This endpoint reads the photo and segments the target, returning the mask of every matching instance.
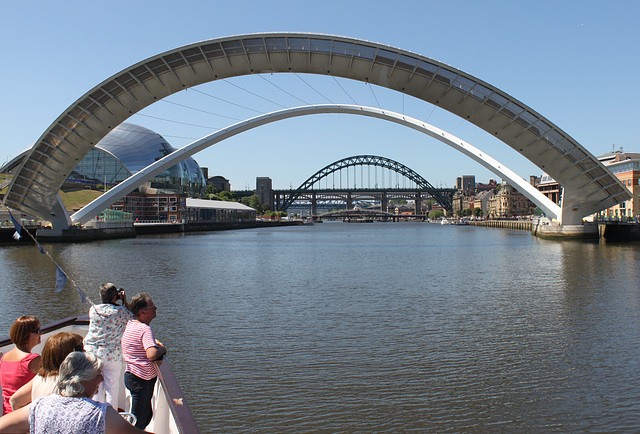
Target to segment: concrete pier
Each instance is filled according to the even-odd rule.
[[[560,240],[564,239],[585,240],[590,239],[597,240],[599,237],[597,224],[586,222],[582,225],[570,225],[548,224],[536,224],[532,230],[532,234],[544,239],[556,239]]]

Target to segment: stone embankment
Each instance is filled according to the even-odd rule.
[[[519,230],[531,231],[533,226],[531,220],[487,220],[483,221],[469,221],[469,225],[480,226],[508,229]]]

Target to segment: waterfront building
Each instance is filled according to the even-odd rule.
[[[454,194],[452,202],[452,210],[454,215],[464,210],[472,210],[479,207],[483,212],[484,217],[488,215],[488,201],[493,195],[498,186],[497,182],[491,178],[487,184],[479,183],[475,184],[475,176],[469,175],[456,178],[456,184],[458,191]],[[473,180],[473,189],[471,186]]]
[[[472,209],[479,208],[482,210],[482,216],[489,216],[489,203],[491,199],[494,195],[494,191],[492,190],[486,190],[477,192],[473,199]]]
[[[473,194],[476,190],[475,175],[464,175],[461,177],[456,177],[456,189],[468,193]]]
[[[168,222],[176,222],[182,220],[182,210],[186,196],[178,193],[165,193],[153,194],[136,192],[132,192],[110,207],[114,210],[130,213],[133,217],[134,221],[139,222],[149,222],[153,221]]]
[[[151,164],[177,150],[159,134],[141,126],[123,122],[96,144],[71,172],[61,187],[61,191],[68,192],[87,189],[104,191],[116,185]],[[112,206],[114,210],[132,213],[134,220],[181,220],[179,208],[187,197],[200,197],[205,191],[206,179],[201,168],[193,158],[189,157],[159,174],[151,180],[142,184],[133,192]],[[10,175],[18,168],[30,149],[26,149],[4,165],[1,171]]]
[[[476,183],[476,192],[485,191],[494,191],[497,189],[498,185],[497,181],[493,179],[490,179],[488,183]]]
[[[124,123],[113,129],[110,133],[97,143],[93,149],[79,162],[70,174],[63,186],[63,190],[83,188],[95,188],[102,189],[114,186],[142,169],[176,150],[159,134],[153,131],[135,124]],[[205,179],[199,166],[195,160],[189,157],[161,173],[151,180],[138,187],[140,193],[156,194],[165,193],[175,193],[198,197],[204,193]]]
[[[562,188],[559,183],[547,174],[543,172],[543,174],[540,178],[533,177],[531,178],[535,178],[535,184],[533,181],[532,183],[536,188],[556,204],[560,204],[562,197]]]
[[[219,191],[231,191],[231,186],[229,180],[223,177],[224,176],[216,175],[218,176],[214,176],[207,179],[206,184],[211,186],[215,189]]]
[[[83,159],[74,169],[63,185],[63,190],[76,190],[80,188],[95,188],[103,190],[115,185],[175,150],[162,136],[146,128],[131,123],[123,123],[102,139]],[[178,221],[182,219],[181,210],[186,197],[200,197],[204,192],[206,180],[201,169],[195,160],[189,157],[161,173],[150,181],[146,182],[114,204],[112,209],[132,214],[134,221]]]
[[[457,190],[454,194],[452,198],[452,211],[453,215],[455,215],[464,208],[463,201],[464,203],[464,194],[462,190]]]
[[[243,204],[236,202],[187,198],[183,210],[184,222],[190,224],[232,223],[256,220],[256,210]]]
[[[519,216],[525,216],[533,214],[535,206],[532,202],[510,185],[503,181],[499,189],[488,201],[488,216],[495,218],[511,218]]]
[[[640,153],[626,153],[621,150],[599,156],[598,159],[610,169],[632,194],[632,198],[615,206],[598,213],[599,217],[620,218],[640,217]]]

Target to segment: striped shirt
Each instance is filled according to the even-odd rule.
[[[158,373],[155,362],[149,360],[146,354],[146,350],[151,347],[157,347],[153,333],[149,326],[137,320],[130,320],[127,324],[122,337],[122,347],[124,359],[126,363],[126,371],[130,372],[140,378],[146,380],[150,380],[156,377]]]

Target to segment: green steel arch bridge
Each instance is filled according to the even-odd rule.
[[[321,201],[342,201],[346,203],[347,209],[352,209],[354,202],[368,200],[381,202],[381,211],[385,211],[390,201],[395,199],[414,200],[416,207],[416,213],[420,212],[422,201],[432,199],[448,211],[452,210],[453,195],[457,189],[451,188],[436,188],[415,171],[396,161],[384,157],[372,155],[359,155],[342,159],[332,163],[319,170],[295,189],[273,191],[275,208],[279,211],[286,211],[295,201],[303,201],[311,203],[312,214],[317,214],[317,203]],[[410,181],[410,186],[400,186],[397,181],[395,186],[379,187],[377,168],[386,169],[390,172],[394,172],[405,181]],[[371,187],[371,167],[374,168],[374,180],[375,186]],[[337,173],[339,177],[339,186],[335,187],[335,177]],[[367,180],[369,186],[365,187],[365,168],[367,168]],[[331,187],[326,185],[331,177]],[[357,170],[358,166],[361,170],[358,178]],[[325,187],[322,189],[322,180],[325,180]],[[384,174],[379,179],[384,183]],[[360,186],[358,186],[357,179],[360,178]],[[350,168],[354,169],[350,177]],[[346,183],[343,187],[343,179]]]

